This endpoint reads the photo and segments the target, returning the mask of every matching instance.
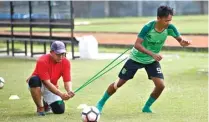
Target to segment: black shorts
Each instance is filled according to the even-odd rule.
[[[119,78],[124,80],[128,80],[133,78],[138,69],[145,68],[146,71],[149,79],[153,78],[151,77],[155,77],[159,78],[164,79],[163,73],[162,73],[160,64],[158,64],[160,63],[156,61],[150,64],[145,64],[139,63],[135,61],[134,61],[131,59],[127,60],[127,61],[121,70],[118,76],[119,76]]]

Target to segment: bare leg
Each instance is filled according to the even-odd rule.
[[[165,88],[163,79],[154,77],[152,79],[155,85],[155,87],[149,98],[146,103],[143,109],[141,110],[144,112],[151,113],[152,112],[150,108],[151,106],[155,101],[161,94],[164,89]]]
[[[111,84],[109,86],[107,90],[107,91],[110,96],[115,93],[117,89],[121,87],[122,85],[126,83],[127,80],[119,79],[118,81]]]
[[[155,87],[153,91],[150,96],[156,99],[160,96],[165,87],[163,79],[159,78],[152,78],[153,81],[155,85]]]
[[[115,93],[118,88],[119,88],[124,84],[125,84],[127,80],[119,79],[118,81],[111,84],[109,86],[102,98],[97,104],[97,107],[101,113],[103,107],[105,103],[109,98],[109,97]]]
[[[42,97],[41,94],[41,88],[39,87],[33,87],[31,88],[30,89],[31,95],[35,104],[36,104],[37,108],[37,112],[43,112],[44,110],[44,109],[41,97]]]

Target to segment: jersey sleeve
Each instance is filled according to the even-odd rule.
[[[50,80],[50,77],[48,69],[48,64],[44,61],[40,60],[38,61],[37,62],[36,67],[37,73],[40,79],[43,80]]]
[[[172,36],[173,37],[179,37],[180,35],[180,34],[174,25],[170,24],[168,27],[168,35]]]
[[[138,38],[144,39],[148,32],[149,32],[150,28],[148,25],[145,25],[141,30],[139,34],[138,33]]]
[[[70,61],[66,59],[63,63],[63,71],[62,75],[64,83],[65,82],[67,82],[71,81],[71,66]]]

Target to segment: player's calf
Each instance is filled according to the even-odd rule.
[[[100,114],[102,110],[104,105],[111,95],[113,95],[117,90],[119,88],[128,80],[124,80],[120,79],[120,80],[115,82],[110,85],[109,86],[107,90],[104,94],[102,98],[97,104],[96,106],[100,112]]]
[[[107,90],[110,96],[116,92],[118,88],[119,88],[126,83],[127,80],[119,79],[120,80],[116,81],[109,86]]]

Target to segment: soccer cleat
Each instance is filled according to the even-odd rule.
[[[45,116],[45,112],[37,112],[37,115],[40,116]]]
[[[44,108],[45,113],[51,113],[52,111],[50,107],[50,106]]]
[[[44,111],[47,113],[51,113],[52,111],[51,112],[51,107],[48,105],[44,105]]]
[[[152,113],[152,110],[148,107],[145,106],[142,110],[142,112],[147,113]]]
[[[52,111],[51,112],[51,108],[43,99],[44,109],[45,113],[51,113]]]
[[[38,107],[37,110],[37,115],[40,116],[45,116],[44,107]]]

